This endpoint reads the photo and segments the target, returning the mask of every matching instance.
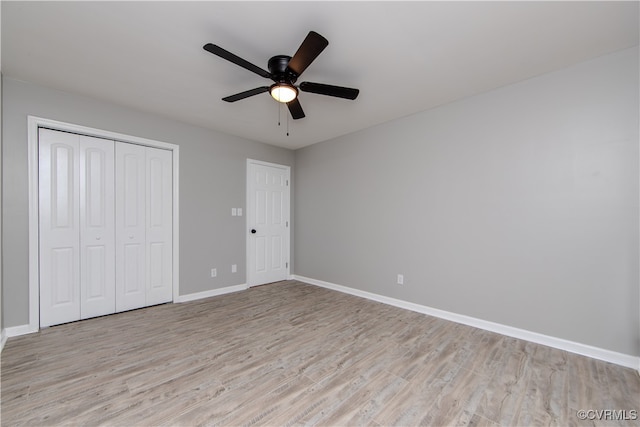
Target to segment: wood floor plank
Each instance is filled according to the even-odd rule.
[[[526,402],[527,389],[532,373],[530,364],[530,360],[525,352],[514,352],[505,354],[500,367],[485,390],[483,399],[477,413],[485,418],[496,422],[502,425],[516,425]]]
[[[38,333],[9,339],[2,353],[0,412],[2,426],[103,425],[107,426],[284,425],[356,425],[377,427],[395,425],[458,425],[481,426],[516,425],[594,425],[594,420],[578,420],[578,409],[640,411],[640,379],[635,371],[570,353],[294,281],[287,281],[235,293],[181,304],[167,304],[43,329]],[[637,420],[605,420],[597,425],[638,426]]]
[[[271,424],[271,420],[275,417],[282,414],[290,409],[288,402],[305,392],[310,387],[315,383],[303,375],[296,375],[269,392],[252,401],[250,405],[245,405],[227,414],[222,424],[247,426],[256,425]]]
[[[374,419],[397,393],[406,386],[407,381],[393,374],[387,372],[383,370],[376,375],[362,388],[340,403],[333,412],[325,411],[324,416],[318,424],[328,426],[354,425],[359,426],[366,425],[374,421]]]

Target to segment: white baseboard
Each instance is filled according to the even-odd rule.
[[[0,332],[0,353],[3,349],[7,339],[6,330],[3,328]]]
[[[242,284],[236,285],[201,292],[178,296],[178,298],[173,302],[179,303],[197,300],[200,299],[241,291],[248,289],[247,284]]]
[[[484,320],[438,309],[356,289],[298,275],[293,275],[295,280],[345,293],[394,306],[474,327],[512,337],[525,340],[612,363],[640,371],[640,357],[625,354],[563,339]]]
[[[5,330],[6,336],[7,338],[28,334],[38,332],[38,328],[33,328],[28,324],[24,324],[26,325],[22,325],[11,327],[7,327]]]

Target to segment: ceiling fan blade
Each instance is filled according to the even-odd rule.
[[[313,93],[335,97],[343,98],[352,100],[356,99],[359,93],[358,89],[344,87],[310,82],[302,82],[299,87],[301,91]]]
[[[288,108],[294,120],[300,119],[305,117],[305,114],[298,99],[297,98],[287,103]]]
[[[259,87],[254,89],[249,90],[233,95],[221,99],[224,101],[229,102],[233,102],[237,101],[262,93],[270,91],[268,86]]]
[[[263,77],[267,78],[271,78],[271,74],[267,71],[249,62],[226,50],[214,44],[209,43],[203,46],[204,49],[213,54],[229,61],[237,65],[255,73]]]
[[[287,68],[299,77],[302,73],[315,59],[327,46],[329,43],[323,36],[311,30],[289,62]]]

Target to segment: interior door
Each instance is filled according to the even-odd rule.
[[[125,143],[115,142],[115,160],[116,206],[117,210],[116,217],[116,311],[123,311],[142,307],[146,305],[146,276],[145,272],[146,254],[146,193],[145,189],[146,175],[146,147]]]
[[[80,234],[80,319],[115,313],[115,279],[114,190],[114,141],[84,136],[79,136],[79,204]]]
[[[247,284],[252,286],[284,280],[289,277],[289,253],[290,189],[289,185],[290,175],[290,167],[251,160],[247,161],[247,224],[248,228],[247,241]]]
[[[39,248],[40,270],[40,325],[44,327],[80,319],[80,245],[78,212],[79,214],[79,136],[72,134],[43,129],[39,129],[39,213],[40,243]]]

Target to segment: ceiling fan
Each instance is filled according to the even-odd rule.
[[[269,86],[262,86],[222,98],[225,102],[235,102],[268,91],[276,101],[286,104],[294,120],[306,117],[298,99],[299,91],[324,95],[353,100],[360,94],[358,89],[311,82],[301,82],[298,86],[294,85],[299,77],[304,71],[328,45],[328,41],[322,36],[314,31],[310,31],[292,58],[286,55],[277,55],[269,59],[268,64],[269,72],[214,44],[208,43],[203,48],[209,52],[261,76],[272,80],[276,83]]]

